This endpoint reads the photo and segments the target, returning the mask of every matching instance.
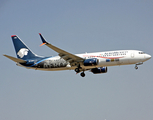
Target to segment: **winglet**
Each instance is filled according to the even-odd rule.
[[[43,43],[39,46],[41,46],[45,44],[47,44],[47,42],[41,34],[40,32],[39,34],[41,39]]]

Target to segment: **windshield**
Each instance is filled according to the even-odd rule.
[[[141,52],[143,51],[139,52],[139,54],[145,54],[145,52]]]

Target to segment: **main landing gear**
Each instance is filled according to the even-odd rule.
[[[82,69],[80,66],[80,63],[77,68],[75,70],[76,74],[77,73],[81,72],[80,74],[82,77],[86,77],[85,76],[84,70],[82,73],[81,70],[82,72],[81,68]]]
[[[83,77],[85,77],[85,73],[83,71],[80,75]]]
[[[77,68],[76,67],[75,72],[78,73],[82,70],[79,70],[82,68]],[[85,77],[85,75],[84,71],[79,74],[83,77]]]
[[[80,68],[76,68],[75,71],[77,73],[81,72],[80,71]]]
[[[135,64],[135,68],[137,71],[138,67],[137,65],[142,65],[144,63],[142,62]]]

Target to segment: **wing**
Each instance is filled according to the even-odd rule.
[[[75,63],[81,63],[85,60],[84,59],[80,57],[65,51],[55,46],[54,46],[46,41],[43,36],[39,33],[40,36],[43,43],[39,46],[45,45],[44,44],[49,47],[55,51],[59,53],[59,56],[68,62],[72,65]]]

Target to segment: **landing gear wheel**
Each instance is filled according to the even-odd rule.
[[[136,65],[135,67],[136,71],[138,68]]]
[[[142,65],[144,63],[142,62],[138,62],[140,63],[135,64],[135,69],[138,69],[137,65]]]
[[[81,72],[80,71],[79,68],[76,68],[75,71],[77,73]]]
[[[85,73],[83,71],[80,75],[83,77],[85,77]]]

